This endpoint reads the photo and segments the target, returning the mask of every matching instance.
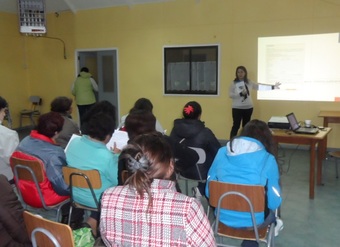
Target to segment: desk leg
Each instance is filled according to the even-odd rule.
[[[316,141],[314,140],[312,140],[310,147],[310,170],[309,193],[309,197],[310,199],[314,199],[314,195],[315,177],[315,155]]]
[[[318,146],[318,152],[317,169],[317,185],[322,185],[322,170],[323,160],[324,160],[326,156],[327,144],[327,138],[322,139],[324,140],[319,141]]]

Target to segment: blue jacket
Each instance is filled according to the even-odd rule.
[[[19,144],[17,150],[37,157],[42,160],[45,166],[46,174],[53,187],[54,190],[58,195],[65,196],[69,195],[69,186],[65,182],[63,178],[62,167],[67,165],[66,162],[66,157],[64,151],[61,147],[57,145],[49,138],[40,134],[33,130],[30,135],[24,138]]]
[[[278,166],[274,156],[267,152],[262,143],[255,139],[247,137],[239,137],[234,139],[232,144],[233,152],[230,151],[230,142],[228,142],[226,147],[220,148],[208,173],[206,191],[206,195],[209,199],[209,181],[214,180],[231,183],[255,185],[267,185],[267,189],[268,209],[275,210],[281,205],[281,190],[279,184],[279,175]],[[238,227],[247,227],[252,226],[251,218],[249,213],[238,212],[226,210],[221,210],[221,221],[229,226]],[[258,225],[264,222],[264,212],[262,213],[256,213],[256,219]]]
[[[110,187],[116,186],[118,183],[117,175],[118,169],[118,154],[115,154],[107,148],[105,144],[101,142],[92,140],[86,135],[78,138],[74,138],[69,144],[66,151],[66,157],[68,166],[73,167],[84,170],[88,170],[95,169],[99,171],[101,177],[102,187],[94,191],[99,203],[101,198],[103,191]],[[85,189],[75,188],[73,193],[76,201],[90,207],[96,207],[92,196],[89,189]]]

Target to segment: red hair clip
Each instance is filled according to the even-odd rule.
[[[184,107],[184,111],[187,115],[191,115],[189,114],[194,112],[194,108],[190,105],[186,106],[188,107]]]

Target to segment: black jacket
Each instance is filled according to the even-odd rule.
[[[206,155],[206,161],[200,170],[203,177],[206,178],[209,169],[211,165],[218,150],[221,146],[219,142],[211,130],[205,126],[204,122],[194,119],[186,119],[176,119],[174,122],[174,126],[171,132],[170,137],[174,142],[180,142],[187,146],[201,148],[205,151]],[[193,171],[191,166],[191,169],[185,169],[192,172]],[[185,174],[182,175],[186,176]]]

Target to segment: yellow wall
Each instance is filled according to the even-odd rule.
[[[48,104],[55,96],[62,95],[70,96],[70,87],[75,75],[75,49],[86,49],[118,48],[120,109],[121,116],[127,112],[138,97],[150,98],[154,104],[154,113],[165,128],[171,130],[173,120],[180,116],[182,106],[189,100],[196,100],[201,103],[203,110],[202,118],[220,139],[227,139],[232,124],[231,113],[231,101],[228,97],[228,88],[235,75],[235,69],[239,64],[247,67],[250,79],[257,80],[257,38],[261,36],[275,36],[338,32],[340,24],[340,1],[304,0],[200,0],[175,0],[164,3],[148,4],[84,11],[80,11],[75,14],[62,11],[58,18],[53,14],[49,15],[47,24],[48,36],[61,38],[65,41],[68,58],[64,60],[61,42],[44,38],[19,37],[16,17],[6,14],[0,14],[0,18],[10,19],[13,24],[0,24],[11,30],[7,32],[2,31],[7,37],[0,36],[1,43],[11,48],[5,51],[6,56],[14,60],[12,65],[6,65],[0,69],[17,88],[12,87],[4,94],[5,82],[1,81],[1,92],[11,103],[15,93],[27,96],[34,93],[42,95],[45,101],[43,108],[46,112],[49,108]],[[196,45],[199,44],[220,44],[220,95],[215,97],[163,96],[163,47],[175,45]],[[255,105],[253,117],[266,121],[273,115],[284,115],[294,110],[299,120],[310,119],[317,125],[322,125],[322,120],[316,116],[320,110],[338,110],[340,103],[326,102],[256,101],[256,93],[252,93]],[[336,139],[340,131],[340,126],[332,125],[334,129],[328,140],[328,147],[340,147],[340,140]],[[1,55],[0,64],[7,63]],[[8,75],[9,68],[15,72]],[[15,104],[23,105],[18,100]],[[11,50],[15,50],[14,55]]]

